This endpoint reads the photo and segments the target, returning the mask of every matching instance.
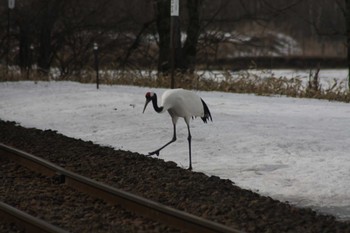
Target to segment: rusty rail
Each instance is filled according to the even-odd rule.
[[[68,231],[62,229],[40,219],[30,215],[11,206],[5,203],[1,202],[0,203],[0,217],[10,222],[13,222],[25,228],[27,233],[68,233]]]

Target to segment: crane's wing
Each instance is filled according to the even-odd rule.
[[[210,112],[208,107],[204,101],[197,95],[193,92],[188,90],[180,89],[172,89],[164,92],[162,96],[162,105],[165,111],[171,109],[172,113],[177,115],[179,117],[189,118],[194,116],[195,117],[201,117],[205,123],[209,118],[212,120]]]

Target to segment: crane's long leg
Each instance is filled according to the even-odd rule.
[[[173,124],[173,138],[170,140],[172,141],[170,141],[160,148],[152,152],[148,152],[150,153],[148,155],[150,156],[156,154],[158,157],[159,155],[160,150],[161,150],[170,144],[176,141],[176,124]]]
[[[189,168],[187,169],[192,170],[192,165],[191,150],[191,140],[192,136],[191,136],[189,124],[187,124],[188,132],[188,136],[189,152]]]

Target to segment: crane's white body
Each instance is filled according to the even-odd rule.
[[[158,106],[158,102],[157,95],[152,92],[147,92],[145,96],[146,100],[143,111],[144,112],[148,104],[148,103],[152,101],[153,107],[156,112],[161,113],[168,111],[172,119],[173,125],[173,137],[170,141],[160,148],[154,151],[149,153],[150,156],[155,154],[158,156],[160,151],[167,146],[175,141],[176,141],[176,124],[179,117],[184,118],[187,126],[188,132],[189,154],[189,169],[192,170],[191,155],[191,138],[190,128],[189,124],[192,117],[200,117],[206,124],[208,119],[212,120],[212,118],[208,107],[204,101],[200,97],[194,93],[188,90],[180,89],[172,89],[164,92],[160,100],[160,106]]]
[[[188,90],[180,89],[171,89],[165,91],[162,95],[160,103],[160,106],[163,106],[163,112],[168,111],[172,118],[175,125],[179,117],[183,117],[188,124],[191,117],[204,117],[204,108],[200,97],[194,93]]]

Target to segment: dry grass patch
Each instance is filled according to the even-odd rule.
[[[333,101],[350,102],[350,93],[344,84],[335,80],[326,87],[321,86],[318,74],[319,70],[314,73],[310,72],[309,82],[305,85],[301,79],[297,78],[275,77],[272,74],[271,77],[264,77],[248,72],[240,72],[239,75],[234,75],[230,72],[220,72],[220,78],[214,75],[213,78],[209,78],[203,73],[198,72],[194,74],[183,74],[179,73],[175,75],[175,79],[176,87],[207,91],[216,91],[240,93],[248,93],[265,96],[278,95],[283,95],[293,97],[323,99]],[[170,76],[164,75],[158,75],[153,71],[126,70],[120,71],[99,71],[100,83],[110,85],[127,85],[169,88],[170,86]],[[72,75],[58,78],[34,72],[22,74],[18,71],[11,71],[7,73],[3,70],[0,70],[0,81],[17,81],[22,80],[47,81],[54,80],[58,81],[63,80],[75,81],[83,83],[96,83],[96,72],[93,70],[87,70],[76,75]]]

